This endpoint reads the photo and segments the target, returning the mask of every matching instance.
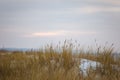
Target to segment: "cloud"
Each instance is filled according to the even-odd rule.
[[[0,16],[2,20],[1,20],[1,23],[3,24],[7,20],[8,21],[9,20],[9,21],[12,21],[13,20],[16,21],[17,20],[23,19],[22,21],[26,22],[24,20],[26,20],[27,19],[29,21],[30,20],[38,19],[38,17],[43,18],[43,20],[47,20],[49,17],[52,18],[56,16],[58,17],[58,16],[77,16],[82,14],[87,14],[88,16],[89,14],[95,14],[95,13],[99,13],[99,12],[116,12],[117,13],[117,12],[120,12],[120,6],[111,6],[111,5],[108,6],[108,5],[104,6],[102,4],[104,4],[104,3],[114,4],[115,5],[115,4],[119,4],[120,5],[120,0],[85,0],[85,2],[83,0],[75,0],[75,2],[82,3],[83,1],[84,3],[92,2],[90,3],[90,4],[82,6],[80,4],[79,5],[76,4],[77,6],[71,4],[71,2],[74,2],[74,0],[70,0],[71,2],[68,1],[66,0],[65,1],[68,2],[68,4],[65,3],[64,1],[63,5],[62,4],[61,5],[59,3],[54,3],[54,1],[56,1],[56,0],[19,0],[17,1],[17,0],[0,0],[1,1],[0,3],[3,5],[0,5],[1,6],[1,9],[0,9],[1,13],[0,13]],[[11,4],[9,3],[9,4],[5,4],[5,3],[8,3],[8,1],[11,2],[13,1],[14,2],[14,4]],[[49,5],[46,4],[47,2],[51,2],[51,3],[48,3]],[[43,1],[43,2],[45,2],[45,3],[43,3],[43,5],[42,4],[41,2]],[[59,1],[63,1],[63,0],[57,0],[59,2]],[[41,4],[35,4],[35,3],[41,3]],[[1,2],[6,2],[2,4]],[[91,4],[91,3],[94,3],[95,2],[95,4]],[[57,5],[58,4],[58,6],[55,6],[55,4]],[[20,19],[16,19],[16,18],[20,18]],[[99,5],[96,5],[96,4],[99,4]],[[46,6],[43,6],[43,5],[46,5]],[[18,5],[17,3],[19,3]],[[53,7],[52,5],[54,5]],[[26,19],[24,19],[25,17]],[[32,17],[33,19],[31,19]],[[44,19],[47,18],[47,19]],[[16,3],[16,2],[18,2]],[[53,3],[51,4],[51,3]],[[68,5],[68,4],[70,4]],[[11,20],[11,19],[13,19]],[[22,2],[22,3],[21,3]],[[21,4],[20,3],[21,3]],[[30,19],[29,18],[30,18]]]
[[[65,0],[0,0],[0,2],[7,3],[5,2],[12,3],[29,3],[27,2],[34,3],[34,2],[41,3],[48,3],[59,2],[63,2]],[[66,0],[66,1],[67,1],[68,0]]]
[[[102,2],[103,3],[107,3],[115,5],[120,5],[120,0],[92,0],[95,1]]]
[[[38,32],[32,33],[32,36],[37,36],[35,37],[39,36],[37,37],[46,36],[54,36],[61,35],[65,32],[60,31],[56,32],[58,31],[54,32]]]
[[[95,3],[103,3],[115,5],[120,5],[120,0],[70,0],[68,1],[78,2],[78,3],[82,1]]]
[[[35,32],[28,35],[23,36],[25,37],[40,37],[53,36],[63,35],[65,32],[66,31],[53,31],[49,32]]]
[[[120,0],[0,0],[0,2],[47,2],[45,3],[49,2],[53,2],[51,3],[56,2],[79,2],[83,1],[90,2],[100,2],[107,3],[116,4],[120,4]]]
[[[94,31],[70,31],[60,30],[62,31],[58,31],[44,32],[35,32],[28,35],[24,35],[24,37],[45,37],[58,36],[73,36],[86,35],[92,35],[98,33]]]
[[[34,14],[38,16],[42,16],[40,17],[44,16],[42,17],[47,16],[47,17],[51,16],[66,15],[71,16],[69,15],[73,15],[76,16],[74,15],[88,14],[93,14],[101,12],[116,12],[116,13],[120,12],[120,7],[112,7],[98,6],[84,6],[80,7],[67,8],[57,9],[59,10],[54,9],[44,10],[36,9],[30,10],[32,9],[25,11],[22,12],[25,13],[29,13]]]
[[[112,5],[118,5],[119,7],[120,3],[120,0],[0,0],[0,3],[53,3],[51,4],[59,3],[57,4],[62,3],[80,3],[84,2],[82,3],[86,2],[86,3],[90,2],[90,4],[93,3],[98,3]]]
[[[53,13],[58,14],[72,14],[76,15],[85,14],[92,14],[102,12],[120,12],[120,7],[108,7],[94,6],[83,6],[85,7],[81,7],[69,8],[64,10],[58,11],[53,12]]]

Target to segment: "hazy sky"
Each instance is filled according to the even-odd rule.
[[[95,43],[95,39],[99,42],[97,43],[104,44],[107,40],[110,44],[114,42],[115,46],[116,47],[120,47],[120,19],[120,0],[0,0],[0,46],[8,47],[27,48],[36,48],[47,43],[56,43],[63,40],[68,39],[78,40],[81,44],[86,45],[94,45]]]

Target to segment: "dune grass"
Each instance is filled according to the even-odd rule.
[[[91,51],[93,50],[83,51],[79,46],[75,46],[75,45],[69,42],[65,41],[63,45],[61,46],[54,47],[51,45],[47,45],[44,50],[42,49],[34,51],[34,50],[22,52],[20,51],[12,51],[14,52],[6,51],[0,51],[0,80],[120,80],[120,57],[119,55],[116,57],[113,56],[113,49],[112,47],[108,48],[104,48],[104,46],[101,50],[98,48],[97,47],[96,52]],[[84,76],[81,71],[79,67],[80,63],[81,65],[80,60],[83,58],[100,62],[101,64],[102,65],[98,65],[96,69],[94,69],[91,67],[88,69],[87,76]],[[73,50],[74,48],[74,52]]]

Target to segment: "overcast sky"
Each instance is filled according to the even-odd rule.
[[[0,0],[0,46],[8,47],[23,48],[36,48],[41,46],[47,43],[56,43],[63,40],[68,39],[78,40],[81,44],[86,45],[94,45],[95,43],[95,39],[97,40],[99,44],[104,44],[107,40],[110,44],[114,42],[114,46],[118,48],[120,47],[120,19],[120,0]]]

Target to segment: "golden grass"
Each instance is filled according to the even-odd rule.
[[[110,47],[110,48],[99,50],[97,48],[96,54],[92,54],[94,53],[91,51],[84,52],[78,47],[74,47],[74,45],[66,41],[65,41],[63,46],[56,47],[58,48],[62,51],[57,51],[52,45],[48,46],[46,46],[45,50],[32,51],[20,52],[19,51],[13,52],[6,52],[1,51],[0,54],[0,80],[120,80],[120,71],[114,68],[113,66],[118,66],[116,67],[120,68],[120,56],[118,56],[117,60],[114,56],[113,58],[113,48]],[[79,64],[80,66],[80,59],[83,58],[88,59],[100,62],[102,64],[97,66],[96,70],[95,70],[91,68],[88,69],[87,76],[84,76],[80,71]],[[73,54],[72,49],[75,48],[76,48],[76,52],[79,52],[75,54]],[[78,50],[80,50],[82,51],[78,51]]]

